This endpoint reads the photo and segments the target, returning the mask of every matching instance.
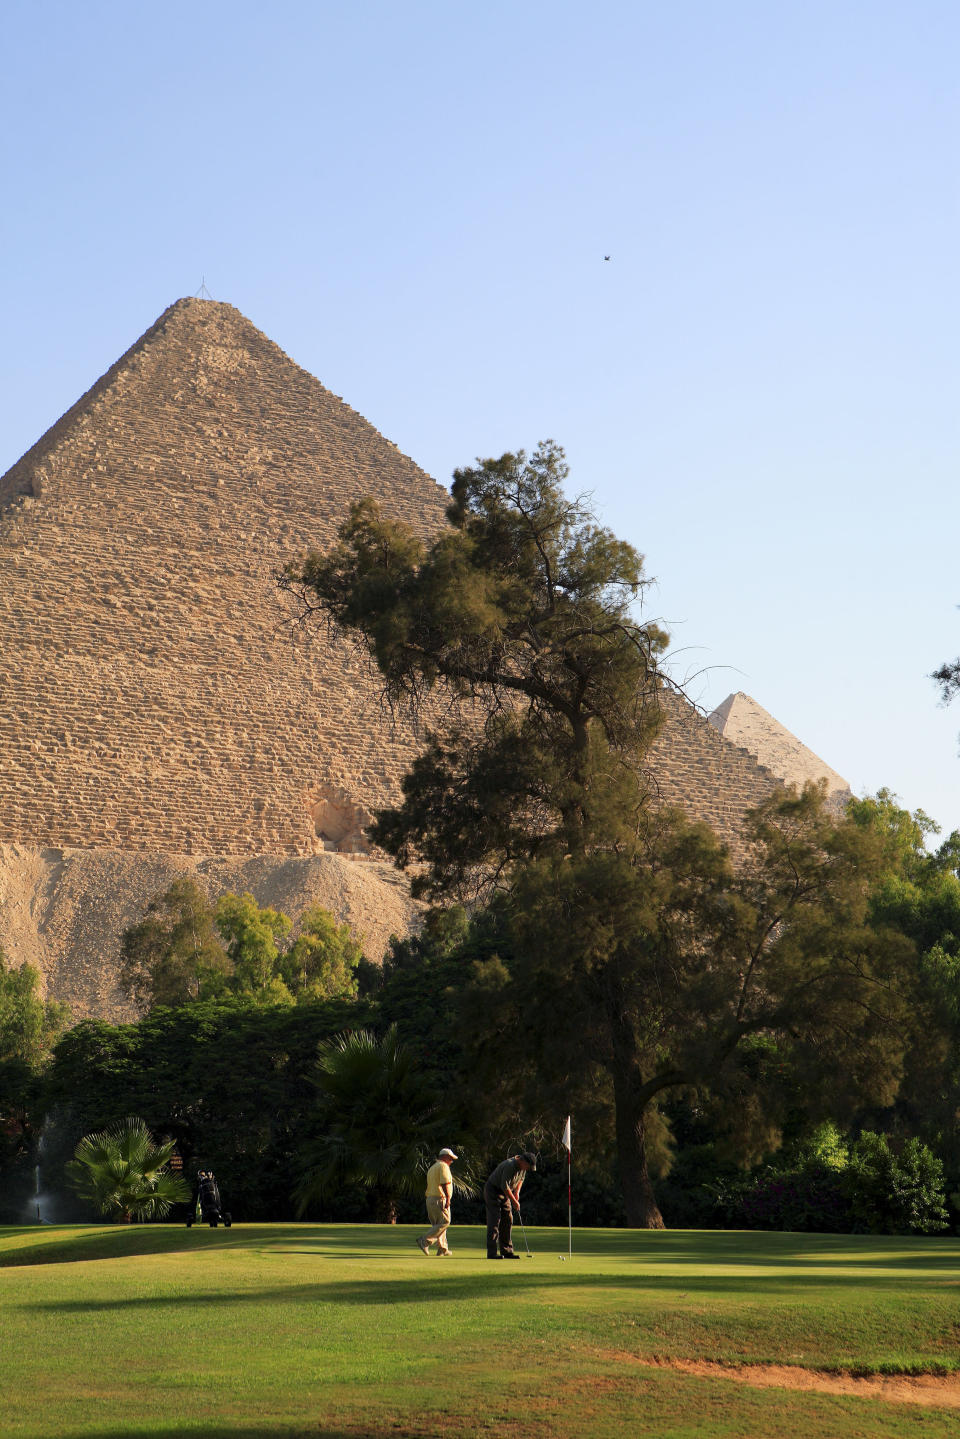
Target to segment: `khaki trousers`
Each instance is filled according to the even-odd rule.
[[[425,1238],[427,1246],[436,1240],[439,1252],[445,1251],[447,1247],[445,1235],[451,1220],[450,1210],[446,1206],[441,1196],[426,1196],[426,1204],[428,1219],[433,1226]]]

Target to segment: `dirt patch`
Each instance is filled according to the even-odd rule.
[[[723,1379],[755,1387],[809,1391],[876,1399],[896,1403],[906,1403],[960,1409],[960,1375],[888,1375],[878,1374],[861,1376],[776,1364],[748,1364],[728,1365],[715,1362],[660,1358],[642,1358],[620,1354],[616,1357],[621,1361],[628,1358],[638,1366],[664,1368],[702,1378]]]

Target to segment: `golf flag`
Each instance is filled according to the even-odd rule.
[[[562,1144],[566,1151],[568,1166],[568,1230],[569,1236],[568,1253],[572,1259],[572,1203],[571,1170],[572,1137],[571,1118],[568,1114],[562,1138]]]

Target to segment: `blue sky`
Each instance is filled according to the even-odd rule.
[[[960,576],[957,572],[960,334],[958,170],[960,7],[923,0],[645,3],[305,3],[55,3],[9,0],[0,9],[0,473],[175,299],[201,288],[235,306],[441,481],[460,463],[553,437],[567,448],[573,488],[590,492],[604,521],[643,551],[658,582],[648,609],[668,622],[693,698],[709,708],[743,688],[864,793],[885,785],[948,828],[960,827],[960,708],[941,710],[928,672],[960,651]]]

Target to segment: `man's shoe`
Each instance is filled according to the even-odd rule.
[[[429,1250],[429,1246],[425,1238],[421,1236],[417,1238],[416,1243],[424,1255],[428,1254]]]
[[[488,1254],[486,1257],[491,1260],[499,1260],[504,1258],[504,1256],[499,1254]]]
[[[500,1257],[504,1259],[519,1259],[520,1257],[516,1252],[512,1251],[508,1251],[503,1253]]]
[[[438,1251],[438,1257],[451,1257],[453,1251],[449,1249]]]

